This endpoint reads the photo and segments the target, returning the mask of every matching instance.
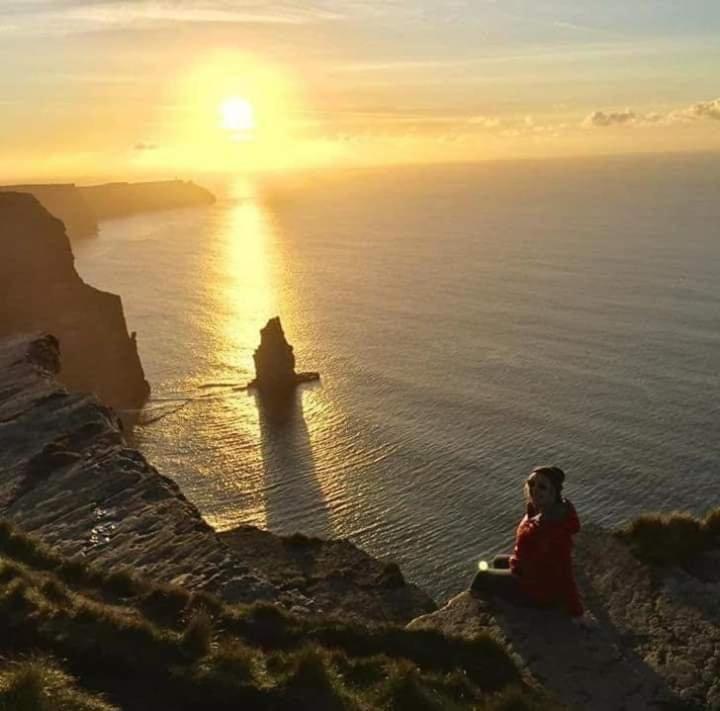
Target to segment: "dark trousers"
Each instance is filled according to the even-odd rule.
[[[478,571],[473,580],[470,587],[471,592],[475,593],[482,597],[488,597],[495,596],[519,606],[529,606],[533,604],[521,588],[518,576],[510,570],[509,556],[503,555],[495,558],[490,569],[483,571]]]

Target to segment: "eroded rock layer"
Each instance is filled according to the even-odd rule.
[[[269,601],[299,612],[320,612],[353,620],[403,623],[435,608],[432,600],[414,586],[406,584],[396,567],[376,561],[347,542],[328,542],[298,537],[288,540],[247,527],[219,536],[205,521],[172,480],[158,473],[137,450],[130,448],[123,437],[115,414],[92,396],[68,392],[54,379],[61,360],[57,340],[53,336],[14,337],[0,341],[0,518],[10,519],[17,527],[58,548],[64,555],[77,556],[106,568],[125,566],[138,569],[150,578],[212,592],[231,602]]]

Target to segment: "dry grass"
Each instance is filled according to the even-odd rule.
[[[657,565],[684,565],[694,556],[720,544],[720,509],[715,509],[702,518],[697,518],[686,512],[674,512],[667,514],[643,514],[618,532],[617,535],[628,544],[636,557],[645,562]]]
[[[105,574],[91,566],[64,559],[4,524],[0,526],[0,657],[19,662],[0,664],[0,711],[44,711],[51,708],[94,709],[125,708],[188,709],[328,710],[335,709],[524,709],[556,708],[548,699],[521,685],[519,673],[503,649],[492,639],[461,640],[448,638],[438,633],[390,627],[367,628],[321,618],[297,618],[269,605],[229,606],[207,593],[190,593],[178,587],[153,584],[126,570]],[[31,654],[42,654],[38,659],[21,661]],[[48,705],[61,698],[62,705]]]

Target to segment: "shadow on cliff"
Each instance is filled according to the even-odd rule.
[[[691,711],[697,707],[680,699],[670,688],[667,683],[632,647],[640,640],[630,639],[616,628],[601,605],[589,606],[599,623],[590,631],[578,630],[565,615],[516,608],[501,602],[494,616],[495,622],[517,653],[547,689],[572,708],[581,708],[587,711],[605,711],[609,709],[633,709]]]
[[[302,401],[303,390],[296,390],[286,398],[272,399],[253,393],[258,407],[264,478],[266,525],[272,533],[291,534],[299,531],[308,535],[331,536],[332,530],[327,503],[317,476],[309,431],[304,417]]]

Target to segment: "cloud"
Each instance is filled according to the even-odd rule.
[[[177,23],[201,23],[299,25],[338,19],[343,16],[325,0],[304,3],[294,0],[287,0],[281,4],[252,0],[7,0],[0,3],[0,28],[4,27],[3,19],[9,19],[19,32],[33,34],[71,33],[130,27],[134,28]]]
[[[675,120],[700,120],[705,119],[720,120],[720,99],[698,102],[680,111],[674,112],[669,116]]]
[[[143,142],[142,141],[134,144],[134,150],[139,151],[150,151],[155,150],[159,147],[156,144]]]
[[[500,127],[502,125],[502,121],[499,118],[490,116],[479,115],[471,117],[468,121],[469,124],[484,127],[482,128],[492,129]]]
[[[628,108],[623,111],[606,112],[599,110],[593,112],[584,119],[582,125],[586,127],[600,127],[649,125],[653,124],[665,126],[678,123],[688,123],[707,119],[720,121],[720,99],[698,102],[690,106],[663,114],[653,112],[647,113],[638,113]]]
[[[601,111],[595,111],[585,118],[582,125],[597,127],[603,127],[632,124],[636,122],[638,117],[637,114],[629,109],[624,111],[612,112],[608,113]]]

